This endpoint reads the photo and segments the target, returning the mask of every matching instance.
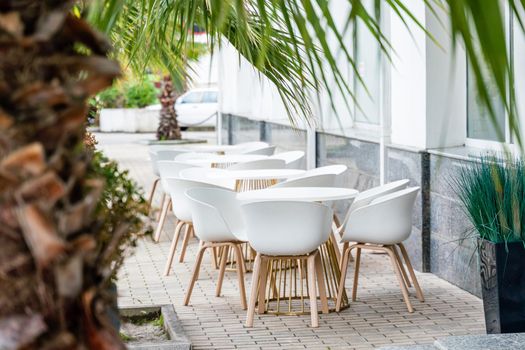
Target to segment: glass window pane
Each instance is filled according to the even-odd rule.
[[[375,124],[379,124],[380,82],[380,73],[381,69],[380,64],[380,47],[377,40],[363,23],[357,22],[355,29],[355,59],[358,71],[365,84],[363,85],[355,75],[354,87],[357,103],[355,113],[356,121],[366,123]],[[373,2],[369,1],[364,3],[370,13],[374,13]]]

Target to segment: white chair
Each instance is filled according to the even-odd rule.
[[[195,235],[201,242],[194,267],[193,272],[183,303],[188,306],[194,285],[198,277],[203,255],[208,248],[220,248],[222,252],[218,280],[216,290],[216,297],[220,296],[229,250],[235,252],[238,279],[242,309],[246,309],[246,298],[244,282],[244,261],[241,244],[246,242],[245,227],[241,213],[240,205],[236,197],[237,193],[229,190],[210,188],[194,188],[186,191],[186,196],[189,198]]]
[[[275,185],[271,186],[272,188],[293,187],[334,187],[336,179],[336,175],[332,174],[321,174],[319,175],[315,175],[289,179],[285,181],[278,183]]]
[[[304,168],[304,160],[305,152],[301,151],[288,151],[290,152],[285,152],[276,154],[270,157],[273,159],[280,159],[284,160],[286,164],[286,168],[293,169],[299,169]]]
[[[269,147],[270,145],[268,143],[260,141],[252,141],[254,142],[249,142],[239,143],[234,145],[235,150],[241,151],[254,150],[265,148]],[[234,153],[238,153],[236,152],[231,152]]]
[[[185,169],[180,172],[180,178],[190,180],[204,182],[218,186],[228,189],[233,189],[235,185],[235,180],[229,179],[214,178],[211,174],[216,173],[224,172],[227,170],[215,168],[191,167],[192,168]]]
[[[148,197],[148,204],[150,208],[152,203],[153,199],[160,177],[158,166],[159,161],[167,160],[171,160],[178,155],[179,155],[185,152],[181,151],[173,150],[167,146],[163,146],[155,145],[149,147],[149,151],[148,151],[150,158],[153,173],[156,177],[153,184],[152,188]],[[162,197],[162,204],[165,200],[165,196]]]
[[[267,146],[269,147],[251,149],[249,148],[245,150],[241,151],[241,154],[245,154],[260,155],[272,156],[275,152],[276,146]]]
[[[402,242],[410,236],[412,229],[412,214],[415,201],[419,191],[419,187],[412,187],[388,194],[375,199],[368,204],[352,211],[345,227],[345,231],[342,238],[342,242],[358,242],[344,248],[342,256],[341,275],[339,283],[336,310],[340,310],[348,264],[349,255],[352,249],[356,249],[355,267],[352,296],[352,301],[356,300],[361,253],[362,249],[385,252],[389,257],[400,286],[408,311],[413,313],[413,308],[410,301],[407,288],[413,283],[419,300],[423,302],[424,298],[407,253]],[[396,247],[400,249],[412,281],[409,279]]]
[[[288,201],[276,202],[266,201],[245,204],[241,206],[245,218],[247,238],[251,246],[257,253],[254,264],[252,286],[247,315],[246,326],[252,328],[256,302],[258,298],[259,313],[264,312],[264,303],[267,275],[267,263],[269,259],[290,258],[301,260],[307,260],[308,269],[308,287],[310,299],[310,310],[312,327],[318,327],[317,295],[316,280],[318,285],[323,313],[328,313],[328,308],[324,278],[318,249],[328,238],[332,216],[332,210],[328,207],[319,203]]]
[[[174,157],[172,160],[181,161],[191,160],[198,159],[206,159],[213,158],[217,156],[218,155],[214,153],[200,152],[185,152]]]
[[[168,193],[168,189],[166,179],[169,178],[179,178],[181,170],[193,167],[191,165],[184,163],[173,161],[162,160],[157,162],[158,170],[162,188],[164,193]],[[162,199],[161,210],[156,229],[153,238],[155,242],[159,241],[169,209],[171,205],[172,198],[168,195],[167,200],[165,194]]]
[[[184,194],[188,189],[195,188],[222,188],[214,185],[202,182],[173,178],[166,179],[169,194],[176,200],[172,200],[172,208],[173,212],[179,221],[178,221],[171,244],[165,268],[164,274],[167,276],[169,273],[181,231],[184,227],[186,228],[183,240],[179,262],[183,262],[186,250],[189,240],[193,234],[193,226],[190,206],[191,204],[189,198]]]
[[[261,160],[256,160],[238,163],[231,166],[226,171],[233,170],[245,170],[268,169],[284,169],[286,164],[284,160],[278,159],[259,159]]]

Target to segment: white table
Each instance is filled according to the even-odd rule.
[[[238,154],[228,154],[226,155],[217,155],[212,157],[199,159],[195,159],[185,160],[184,162],[192,165],[199,166],[204,166],[220,168],[224,168],[228,166],[233,164],[264,159],[268,159],[268,156],[262,155]]]
[[[281,188],[270,188],[243,192],[238,194],[237,198],[242,201],[254,202],[255,201],[284,201],[288,200],[305,201],[316,201],[320,202],[324,201],[347,200],[355,198],[359,193],[356,189],[329,187],[283,187]]]
[[[271,266],[267,285],[268,291],[264,291],[266,302],[266,312],[280,313],[282,300],[291,302],[298,295],[302,298],[307,298],[302,292],[307,289],[302,287],[302,282],[301,273],[302,266],[297,263],[292,263],[289,259],[284,261],[276,258],[270,262]],[[243,202],[266,201],[307,201],[318,202],[342,200],[352,200],[359,194],[357,190],[346,188],[322,187],[293,187],[287,188],[283,187],[249,191],[238,193],[237,198]],[[332,306],[329,311],[335,311],[338,282],[341,275],[340,264],[340,253],[336,238],[332,230],[327,241],[320,248],[320,254],[324,269],[325,284],[327,288],[327,296]],[[281,278],[282,274],[290,276],[288,288],[285,287],[281,296]],[[343,307],[349,307],[348,298],[344,292],[342,304]],[[286,313],[291,313],[291,306]],[[299,285],[301,290],[297,291]]]
[[[304,174],[305,170],[287,169],[258,169],[256,170],[227,170],[222,172],[210,173],[210,178],[225,179],[231,179],[236,181],[235,190],[238,192],[267,188],[275,184],[280,180],[298,176]]]

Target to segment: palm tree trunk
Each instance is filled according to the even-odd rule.
[[[0,6],[0,348],[49,349],[118,349],[124,347],[106,315],[112,297],[107,292],[107,266],[96,263],[116,249],[109,244],[101,247],[100,227],[93,214],[103,187],[103,181],[85,176],[89,170],[90,154],[82,145],[87,108],[85,99],[108,86],[120,74],[119,65],[105,57],[110,47],[101,35],[93,31],[87,23],[71,14],[74,1],[4,0]],[[115,227],[115,236],[125,228]]]
[[[157,140],[177,140],[181,139],[181,131],[177,120],[177,116],[174,105],[177,97],[173,88],[173,83],[170,75],[166,75],[161,82],[161,93],[159,97],[161,107],[159,125],[157,132]]]

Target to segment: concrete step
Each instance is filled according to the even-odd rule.
[[[525,333],[513,333],[511,334],[475,335],[461,336],[454,336],[439,338],[433,344],[425,345],[388,346],[380,348],[380,350],[521,350],[525,349]]]

